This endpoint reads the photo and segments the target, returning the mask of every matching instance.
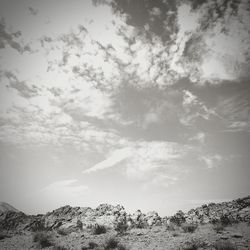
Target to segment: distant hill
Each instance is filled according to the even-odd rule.
[[[18,210],[12,206],[7,203],[3,202],[0,202],[0,212],[5,212],[10,211],[19,212],[19,210]]]

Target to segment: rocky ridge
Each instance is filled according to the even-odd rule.
[[[90,228],[96,225],[96,224],[103,225],[109,228],[114,228],[119,224],[125,224],[129,228],[139,228],[159,226],[172,223],[180,224],[185,222],[198,224],[211,223],[222,220],[226,220],[229,222],[250,222],[250,196],[228,202],[219,203],[217,204],[213,203],[207,204],[191,210],[186,213],[179,211],[171,217],[160,217],[157,212],[150,212],[145,214],[138,210],[134,213],[130,214],[125,211],[124,207],[120,205],[114,206],[106,204],[101,204],[95,209],[88,207],[78,207],[64,206],[46,214],[42,215],[27,215],[18,211],[8,211],[0,212],[0,230],[13,230],[20,231],[22,230],[35,231],[43,229],[51,230],[56,229],[73,229],[79,227],[79,225],[83,228]]]

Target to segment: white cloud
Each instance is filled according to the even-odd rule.
[[[195,123],[197,119],[201,117],[206,120],[208,120],[212,118],[212,117],[221,118],[215,111],[216,110],[207,107],[199,98],[189,91],[185,90],[183,92],[183,100],[182,104],[185,111],[185,113],[181,115],[180,122],[185,125],[189,126]]]
[[[97,172],[98,171],[113,167],[121,167],[125,168],[125,173],[126,177],[132,180],[139,180],[144,182],[146,186],[149,185],[156,185],[158,181],[159,186],[167,187],[169,185],[174,183],[178,180],[179,176],[184,174],[188,167],[188,163],[183,161],[191,153],[196,151],[196,149],[186,145],[182,145],[175,143],[169,142],[153,141],[149,142],[143,141],[138,141],[136,142],[126,142],[126,147],[120,150],[116,150],[107,156],[107,159],[99,163],[88,169],[83,171],[83,173]]]
[[[219,166],[220,166],[221,163],[223,159],[221,155],[216,154],[214,155],[208,155],[200,157],[201,160],[205,163],[207,168],[210,169],[215,168]]]
[[[192,141],[196,141],[202,144],[204,144],[206,139],[206,134],[204,132],[201,132],[197,133],[197,134],[188,140]]]
[[[131,156],[131,152],[130,148],[124,148],[122,149],[116,150],[105,160],[99,163],[88,169],[83,171],[83,173],[88,173],[93,172],[110,168],[115,166],[119,163]]]

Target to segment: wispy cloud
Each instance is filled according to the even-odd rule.
[[[212,155],[206,155],[199,158],[205,163],[207,168],[210,169],[218,167],[221,165],[223,158],[221,155],[216,154]]]
[[[192,153],[196,155],[197,159],[193,159],[194,161],[198,161],[198,155],[196,154],[197,148],[185,145],[181,145],[176,143],[156,141],[147,142],[145,141],[139,141],[135,142],[126,142],[127,147],[115,151],[108,155],[107,159],[97,164],[90,168],[83,171],[83,173],[89,173],[104,170],[113,167],[121,167],[126,169],[124,173],[128,179],[135,180],[139,180],[147,184],[144,185],[157,185],[165,187],[176,182],[182,174],[185,174],[188,168],[188,163],[183,159],[188,159]]]
[[[101,162],[88,169],[83,171],[83,173],[89,173],[98,171],[110,168],[115,166],[119,163],[131,156],[132,152],[131,152],[130,148],[122,148],[124,149],[115,150],[108,158]]]

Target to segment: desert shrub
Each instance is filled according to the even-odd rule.
[[[93,234],[96,235],[105,234],[107,231],[106,227],[103,225],[96,224],[93,229]]]
[[[136,228],[140,229],[147,228],[148,228],[148,226],[147,222],[143,221],[138,221],[140,222],[136,224]]]
[[[70,231],[64,228],[59,228],[61,229],[57,229],[57,233],[63,236],[65,236],[71,233],[70,232]]]
[[[121,221],[119,222],[115,225],[115,229],[119,234],[123,234],[127,231],[128,227],[128,225],[126,221]]]
[[[67,250],[69,249],[63,246],[56,246],[52,249],[55,250]]]
[[[105,243],[104,249],[107,250],[113,249],[117,248],[119,244],[118,240],[117,240],[114,238],[109,238]]]
[[[182,226],[180,225],[185,222],[185,219],[183,211],[179,210],[175,215],[170,218],[170,222],[173,223],[178,226]]]
[[[223,214],[222,216],[221,214],[220,221],[223,226],[227,226],[231,224],[231,222],[229,218],[226,214]]]
[[[117,247],[117,250],[127,250],[128,248],[122,244],[119,243]]]
[[[181,226],[182,230],[186,233],[192,233],[196,230],[198,226],[195,224],[183,223]]]
[[[203,241],[199,239],[193,239],[190,241],[186,242],[184,246],[181,248],[184,250],[194,250],[203,249],[207,249],[207,243],[206,243]]]
[[[220,219],[216,218],[214,218],[210,220],[211,224],[216,225],[214,224],[221,223]]]
[[[222,223],[220,222],[218,222],[213,225],[213,229],[218,233],[224,230],[224,227]]]
[[[41,232],[36,232],[33,236],[33,241],[37,243],[41,248],[49,247],[54,245],[53,242],[51,235],[51,234],[47,233],[49,232],[43,231],[39,231]]]
[[[92,241],[88,243],[88,249],[93,249],[99,246],[98,245],[98,244],[94,242],[92,242]]]
[[[219,241],[215,243],[214,248],[217,250],[237,250],[237,248],[232,242],[228,241]]]
[[[183,248],[183,250],[198,250],[199,247],[194,243],[190,243],[186,244]]]
[[[172,235],[174,237],[176,237],[180,235],[176,232],[173,232]]]
[[[176,226],[175,224],[170,222],[170,223],[166,225],[166,229],[169,231],[173,231],[177,230],[178,226],[177,228],[177,224]]]
[[[81,231],[83,229],[83,225],[82,221],[78,219],[77,222],[77,229],[78,227]]]

